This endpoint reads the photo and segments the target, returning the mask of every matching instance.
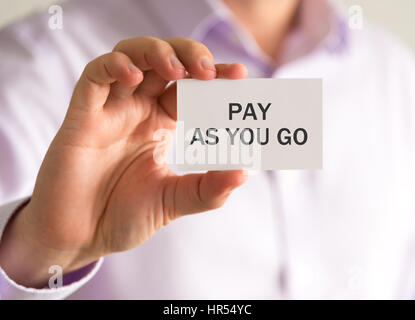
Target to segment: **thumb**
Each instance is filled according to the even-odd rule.
[[[189,214],[201,212],[218,208],[222,206],[232,191],[244,183],[248,178],[246,170],[234,170],[232,171],[212,171],[202,174],[190,174],[182,176],[175,176],[169,181],[166,190],[168,190],[165,199],[165,208],[170,212],[173,219]]]

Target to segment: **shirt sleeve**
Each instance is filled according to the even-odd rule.
[[[80,269],[63,276],[63,286],[56,288],[44,288],[42,289],[28,288],[18,284],[9,277],[0,266],[0,300],[39,300],[43,299],[54,300],[63,299],[70,295],[87,283],[97,272],[102,264],[104,258],[98,259],[98,261]],[[7,224],[10,218],[18,208],[27,202],[28,198],[9,203],[0,207],[0,239]]]

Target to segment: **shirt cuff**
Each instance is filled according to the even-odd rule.
[[[8,277],[8,276],[0,266],[0,300],[52,300],[64,299],[65,298],[73,293],[89,281],[97,272],[100,268],[103,262],[103,258],[98,260],[98,261],[80,269],[63,276],[63,286],[56,288],[42,288],[44,289],[27,288],[17,283]],[[0,207],[0,240],[6,225],[17,209],[27,203],[30,198],[26,198],[1,206]]]
[[[75,292],[89,281],[95,275],[102,265],[104,259],[100,258],[98,261],[87,267],[91,267],[89,271],[86,275],[82,273],[81,278],[67,285],[57,288],[44,288],[42,289],[28,288],[18,284],[8,277],[4,270],[0,268],[0,299],[5,300],[56,300],[63,299]],[[77,273],[85,268],[83,268],[73,273]]]

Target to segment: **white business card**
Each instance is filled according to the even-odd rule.
[[[176,136],[175,162],[179,170],[221,170],[242,169],[265,170],[292,169],[322,169],[322,79],[255,79],[229,80],[219,79],[206,81],[186,79],[178,81],[177,89],[177,106],[178,118]]]

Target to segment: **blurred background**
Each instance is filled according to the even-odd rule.
[[[376,23],[394,33],[411,48],[415,51],[415,33],[411,24],[415,15],[415,0],[338,0],[348,7],[355,5],[360,5],[363,9],[364,18]],[[0,28],[16,19],[18,19],[35,10],[41,10],[46,8],[52,4],[59,3],[59,1],[41,0],[2,0],[0,3]]]

